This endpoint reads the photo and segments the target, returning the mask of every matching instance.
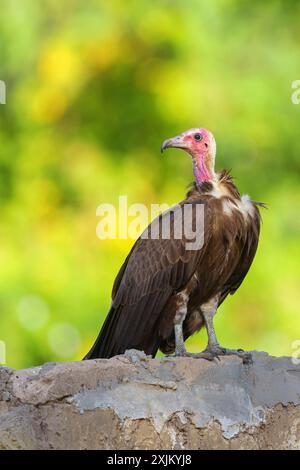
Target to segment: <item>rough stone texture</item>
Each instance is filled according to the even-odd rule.
[[[238,357],[223,357],[220,361],[209,362],[202,359],[182,358],[152,359],[137,351],[132,350],[123,355],[107,360],[102,359],[82,362],[66,363],[50,363],[31,369],[16,371],[6,368],[0,368],[0,449],[300,449],[300,365],[294,365],[290,357],[275,358],[263,353],[253,352],[254,364],[245,365]]]

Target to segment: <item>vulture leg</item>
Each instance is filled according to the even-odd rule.
[[[203,358],[209,360],[213,360],[222,355],[236,355],[242,358],[244,362],[250,362],[252,358],[250,354],[241,350],[227,349],[220,346],[217,339],[213,323],[213,318],[217,310],[218,304],[218,297],[212,299],[205,304],[201,305],[201,311],[203,315],[208,335],[208,344],[205,350],[199,353],[191,353],[187,352],[184,344],[183,327],[183,323],[187,314],[187,307],[189,296],[183,292],[176,295],[176,312],[174,320],[175,346],[175,356],[186,357]]]
[[[213,352],[219,353],[225,348],[221,348],[217,340],[217,339],[213,323],[213,318],[217,310],[218,304],[218,298],[214,298],[205,304],[201,305],[201,311],[203,315],[208,336],[208,344],[206,350]]]
[[[175,343],[175,356],[186,356],[187,354],[184,343],[183,330],[183,322],[185,318],[187,313],[187,309],[188,297],[185,293],[179,293],[176,297],[176,311],[174,321]]]
[[[203,352],[208,353],[215,357],[223,355],[235,355],[242,358],[244,362],[251,362],[251,354],[240,349],[229,349],[221,347],[218,342],[215,331],[213,323],[213,319],[218,307],[218,296],[200,307],[203,315],[208,336],[208,344],[206,348]]]
[[[187,307],[189,296],[183,292],[176,295],[176,312],[174,320],[175,344],[175,356],[180,357],[186,357],[203,358],[209,360],[213,360],[214,356],[208,351],[204,351],[200,353],[191,353],[187,352],[184,344],[183,327],[183,323],[187,313]]]

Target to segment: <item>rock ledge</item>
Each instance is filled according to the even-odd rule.
[[[0,449],[300,449],[300,365],[295,365],[289,357],[272,357],[265,353],[253,352],[253,364],[246,365],[237,357],[224,357],[218,362],[187,358],[152,359],[137,351],[133,350],[109,360],[102,359],[69,363],[48,363],[40,367],[17,371],[0,367]]]

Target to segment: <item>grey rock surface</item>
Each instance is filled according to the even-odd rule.
[[[265,353],[253,352],[253,364],[244,364],[237,356],[223,357],[219,361],[209,362],[202,359],[184,358],[151,359],[140,352],[132,350],[109,360],[103,359],[69,363],[49,363],[39,367],[17,371],[0,367],[0,449],[300,449],[300,365],[293,364],[292,359],[287,357],[272,357]]]

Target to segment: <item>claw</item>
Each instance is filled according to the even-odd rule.
[[[212,361],[216,358],[215,357],[211,352],[205,351],[198,353],[190,353],[186,351],[185,352],[175,353],[173,357],[189,357],[197,359],[205,359],[211,361]]]
[[[214,360],[214,356],[208,353],[204,352],[199,352],[201,353],[196,353],[191,356],[192,357],[197,358],[201,358],[205,359],[209,361],[213,361]]]
[[[252,364],[253,362],[252,354],[247,352],[246,353],[244,352],[245,353],[241,356],[243,360],[244,365],[245,364]]]
[[[253,362],[251,353],[245,351],[240,349],[236,350],[232,350],[228,349],[226,354],[229,355],[236,355],[241,358],[244,364],[249,364]]]

